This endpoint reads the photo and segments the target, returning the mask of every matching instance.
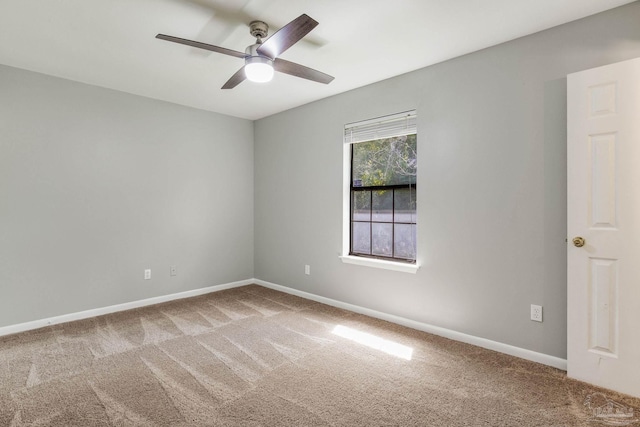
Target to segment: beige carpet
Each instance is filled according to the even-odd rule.
[[[640,412],[640,401],[567,379],[563,371],[427,334],[253,285],[160,305],[46,328],[0,339],[0,426],[572,426],[603,425],[590,421],[596,400],[611,400]],[[372,348],[365,338],[378,338]],[[344,337],[353,331],[367,336]]]

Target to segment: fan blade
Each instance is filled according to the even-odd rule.
[[[246,79],[246,76],[244,70],[244,66],[238,70],[222,87],[221,89],[231,89],[235,87]]]
[[[324,73],[299,64],[277,58],[273,62],[274,69],[280,72],[320,83],[327,84],[334,80],[334,77]]]
[[[290,47],[301,39],[318,25],[318,22],[308,16],[308,15],[304,14],[287,24],[262,43],[257,49],[258,54],[274,59]]]
[[[156,38],[181,44],[203,49],[215,52],[232,56],[244,59],[247,55],[245,53],[204,43],[162,34],[157,34]]]

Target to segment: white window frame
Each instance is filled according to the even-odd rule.
[[[382,139],[403,134],[397,128],[397,124],[403,119],[415,129],[411,133],[417,133],[416,118],[416,110],[405,112],[345,125],[345,136],[343,146],[343,231],[342,252],[340,258],[344,263],[416,274],[419,269],[417,247],[416,248],[416,264],[397,261],[357,256],[350,255],[351,211],[351,144],[373,139]],[[354,128],[357,132],[351,132]]]

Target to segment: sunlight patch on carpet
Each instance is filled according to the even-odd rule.
[[[413,348],[367,333],[363,332],[347,327],[338,324],[331,333],[369,347],[386,353],[406,360],[411,360],[413,351]]]

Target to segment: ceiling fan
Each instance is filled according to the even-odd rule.
[[[279,55],[296,43],[317,26],[318,22],[307,15],[303,14],[287,24],[271,36],[263,41],[262,39],[267,37],[268,31],[268,25],[261,21],[254,21],[250,23],[250,34],[256,38],[256,43],[247,47],[244,53],[239,51],[163,34],[157,34],[156,38],[207,50],[244,59],[246,64],[241,68],[223,85],[221,89],[232,89],[246,79],[256,82],[263,82],[270,81],[273,76],[274,70],[290,75],[325,84],[329,83],[335,78],[329,75],[302,65],[278,58]]]

